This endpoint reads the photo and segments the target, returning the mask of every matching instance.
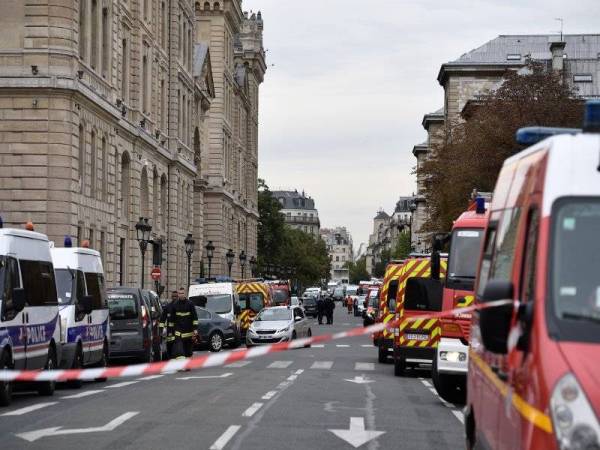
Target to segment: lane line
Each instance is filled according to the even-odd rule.
[[[226,430],[213,444],[210,448],[210,450],[222,450],[236,433],[237,433],[242,426],[236,425],[230,425]]]
[[[375,369],[375,364],[373,363],[356,362],[355,365],[354,370],[363,371],[374,371]]]
[[[302,374],[304,371],[303,369],[300,369],[296,371],[295,374],[298,375]]]
[[[47,402],[41,403],[36,404],[16,410],[1,414],[1,416],[20,416],[37,410],[58,404],[58,402]]]
[[[90,391],[85,391],[77,394],[64,396],[60,397],[63,399],[77,399],[82,398],[100,393],[105,392],[107,392],[104,390],[88,390]]]
[[[262,398],[264,400],[269,400],[273,398],[279,392],[275,391],[270,391],[263,395]]]
[[[334,361],[315,361],[310,368],[311,369],[325,370],[329,370],[332,368],[333,362]]]
[[[428,381],[423,379],[423,380],[420,381],[426,386],[430,388],[432,387],[432,384]]]
[[[314,349],[315,348],[323,348],[326,346],[323,344],[314,344],[310,347]]]
[[[336,344],[336,347],[339,348],[349,348],[350,346],[351,345],[343,344]]]
[[[228,368],[241,368],[251,364],[252,361],[242,360],[241,361],[237,361],[229,364],[224,367]]]
[[[275,361],[266,367],[268,368],[285,369],[289,367],[293,362],[294,361]]]
[[[107,390],[109,388],[118,388],[127,386],[138,383],[140,381],[125,381],[127,382],[123,382],[112,385],[106,386]]]
[[[454,416],[464,425],[464,416],[462,412],[458,411],[451,409],[453,410],[451,410]]]
[[[361,347],[364,348],[370,348],[374,347],[373,345],[369,344],[362,344]]]
[[[258,403],[258,402],[253,404],[241,415],[244,417],[252,417],[263,405],[263,403]]]
[[[289,381],[295,381],[298,377],[298,375],[297,375],[293,374],[295,375],[291,375],[286,379]]]
[[[159,374],[156,375],[152,375],[136,379],[138,380],[136,381],[147,381],[156,379],[161,378],[165,375]]]

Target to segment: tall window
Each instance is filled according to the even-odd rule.
[[[103,8],[102,13],[102,75],[104,78],[108,78],[110,74],[110,33],[110,29],[108,8]]]
[[[121,205],[121,213],[126,222],[129,218],[130,190],[130,162],[129,155],[124,152],[121,158],[121,178],[120,183]]]
[[[163,74],[163,78],[161,81],[161,125],[162,129],[166,134],[167,128],[167,121],[168,113],[166,84],[165,79],[167,75]]]
[[[87,26],[86,20],[87,12],[87,4],[88,0],[80,0],[79,5],[79,54],[81,60],[85,60],[87,56],[86,52],[87,38],[86,40]]]
[[[144,53],[143,57],[142,70],[141,89],[140,90],[142,99],[142,110],[144,114],[148,114],[148,101],[146,92],[147,88],[148,78],[148,58],[146,52],[146,46],[144,43]]]
[[[167,181],[166,175],[162,175],[161,180],[160,194],[161,200],[160,216],[161,226],[162,230],[166,230],[167,226],[167,220],[168,210],[167,212],[168,204]]]
[[[140,185],[140,209],[142,217],[150,218],[150,206],[149,202],[148,181],[148,177],[146,167],[142,171]]]
[[[163,1],[161,4],[161,18],[162,22],[161,41],[162,46],[166,51],[167,45],[168,22],[168,20],[165,2]]]
[[[188,31],[188,47],[189,45],[188,54],[188,68],[190,71],[192,67],[193,51],[192,32],[190,28]]]
[[[85,189],[85,166],[86,150],[85,131],[85,127],[82,122],[79,126],[79,162],[78,160],[79,173],[80,193],[83,193]]]
[[[122,100],[127,103],[129,99],[129,52],[128,40],[124,38],[122,41],[122,71],[121,90]]]
[[[97,136],[95,130],[92,130],[91,135],[91,146],[90,165],[91,169],[90,182],[90,195],[92,198],[96,197],[97,177],[97,153],[96,142]]]
[[[103,136],[101,142],[102,166],[102,198],[104,201],[108,201],[108,150],[107,141],[105,136]]]
[[[154,168],[153,175],[153,182],[152,193],[153,201],[152,199],[153,207],[153,224],[156,228],[158,226],[159,216],[159,179],[158,172]]]
[[[98,9],[98,0],[91,0],[92,2],[91,12],[92,26],[92,37],[91,41],[92,45],[91,64],[93,69],[98,69],[100,65],[99,55],[98,48],[101,42],[100,39],[100,27]]]

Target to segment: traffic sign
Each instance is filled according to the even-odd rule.
[[[160,280],[161,276],[161,269],[158,267],[154,267],[151,272],[151,276],[154,281],[156,281]]]

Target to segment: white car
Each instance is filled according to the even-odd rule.
[[[246,346],[250,347],[258,345],[286,342],[300,338],[309,337],[313,335],[308,321],[302,308],[298,306],[277,306],[263,309],[255,318],[248,330],[246,337]]]

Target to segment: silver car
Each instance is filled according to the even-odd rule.
[[[263,344],[268,344],[291,341],[298,338],[311,337],[312,333],[309,323],[302,308],[298,306],[277,306],[263,309],[255,318],[248,330],[246,337],[246,346],[250,347]]]

